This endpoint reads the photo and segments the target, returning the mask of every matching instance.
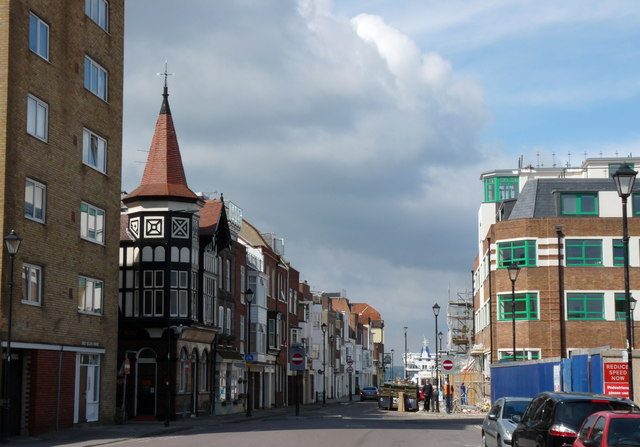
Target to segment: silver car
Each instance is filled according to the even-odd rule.
[[[517,422],[512,421],[515,415],[521,417],[527,407],[532,399],[520,397],[505,397],[496,400],[483,422],[482,431],[482,447],[500,447],[511,446],[511,437],[513,430],[517,427]]]

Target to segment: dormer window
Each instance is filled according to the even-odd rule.
[[[561,196],[561,215],[584,216],[598,216],[598,193],[563,193]]]
[[[494,177],[489,177],[484,179],[484,202],[500,202],[505,200],[517,198],[519,190],[519,178],[516,176],[498,176]]]

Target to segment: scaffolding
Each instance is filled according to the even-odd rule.
[[[457,293],[455,297],[449,299],[447,310],[447,322],[450,330],[449,335],[449,345],[453,353],[462,354],[468,354],[470,348],[473,344],[473,295],[471,291],[466,290]]]

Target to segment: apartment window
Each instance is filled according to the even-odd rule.
[[[519,180],[517,176],[510,176],[506,177],[495,177],[485,178],[484,183],[484,202],[498,202],[510,199],[517,198],[519,189]]]
[[[24,214],[26,218],[39,222],[44,223],[45,219],[46,188],[45,185],[34,180],[27,178],[25,181],[25,207]]]
[[[232,333],[231,327],[232,323],[232,317],[231,308],[227,308],[226,311],[226,331],[225,331],[227,335],[231,335]]]
[[[231,264],[229,259],[225,260],[224,282],[224,286],[226,291],[229,292],[231,291]]]
[[[109,5],[107,1],[103,0],[85,0],[85,11],[86,15],[105,31],[108,31],[108,19]]]
[[[223,306],[219,306],[218,311],[218,325],[217,325],[221,332],[224,327],[224,324],[225,310]]]
[[[44,59],[49,60],[49,25],[33,13],[30,13],[29,34],[29,46],[30,50]]]
[[[42,267],[32,264],[24,263],[22,273],[23,284],[22,297],[22,302],[26,304],[39,305],[41,304],[42,292]]]
[[[30,94],[27,96],[27,133],[41,140],[46,142],[48,137],[48,105],[43,101]]]
[[[626,320],[626,316],[627,304],[625,293],[621,292],[622,293],[615,293],[615,319],[621,321]],[[633,322],[633,317],[632,320]]]
[[[613,266],[624,266],[624,247],[622,239],[613,239]]]
[[[105,212],[103,210],[83,202],[81,204],[81,236],[83,239],[102,244],[104,243],[104,228]]]
[[[108,75],[107,71],[88,56],[85,56],[85,70],[84,87],[106,102],[107,101]]]
[[[244,292],[247,290],[246,281],[246,270],[244,265],[240,265],[240,299],[242,304],[246,303],[245,302]]]
[[[148,270],[143,272],[143,284],[144,288],[143,295],[143,316],[164,316],[164,270]]]
[[[269,347],[271,348],[275,348],[276,346],[276,323],[274,319],[269,319],[268,322],[268,339]]]
[[[519,293],[514,295],[515,299],[515,320],[536,320],[539,318],[538,313],[538,293]],[[498,319],[499,321],[512,320],[513,316],[512,309],[512,301],[510,293],[503,295],[498,295],[498,308],[499,312]]]
[[[522,350],[516,349],[516,360],[538,360],[541,358],[540,349],[528,349]],[[513,361],[513,350],[499,350],[499,361]]]
[[[604,320],[604,293],[567,293],[567,315],[569,320]]]
[[[206,273],[203,278],[203,316],[205,324],[212,324],[214,321],[214,315],[213,317],[214,310],[213,305],[215,296],[216,282],[214,278],[209,276]]]
[[[565,239],[566,251],[566,266],[602,266],[602,240],[596,239]]]
[[[172,270],[170,274],[170,316],[188,317],[188,271],[180,271]]]
[[[517,263],[520,267],[537,266],[536,247],[536,240],[520,240],[518,241],[502,242],[498,243],[498,268],[508,268],[513,263]]]
[[[104,285],[103,281],[91,278],[80,276],[79,280],[78,311],[83,312],[97,314],[101,314],[104,294]]]
[[[83,163],[103,173],[106,173],[106,164],[107,144],[106,140],[93,132],[85,128],[83,131]]]
[[[561,195],[561,215],[571,215],[578,216],[582,215],[587,216],[598,216],[598,197],[597,193],[565,193]]]

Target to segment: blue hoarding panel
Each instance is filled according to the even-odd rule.
[[[589,368],[590,368],[590,378],[591,392],[598,393],[603,393],[603,362],[602,357],[598,354],[591,356]]]
[[[532,397],[543,391],[550,391],[554,390],[554,365],[559,365],[559,362],[549,362],[529,364],[519,364],[516,362],[512,365],[503,364],[491,367],[491,396],[492,402],[499,398],[507,396]]]
[[[589,356],[585,354],[583,355],[578,355],[571,357],[572,392],[589,392]]]
[[[562,359],[562,391],[567,392],[572,392],[571,365],[571,360],[567,358],[568,359]]]

